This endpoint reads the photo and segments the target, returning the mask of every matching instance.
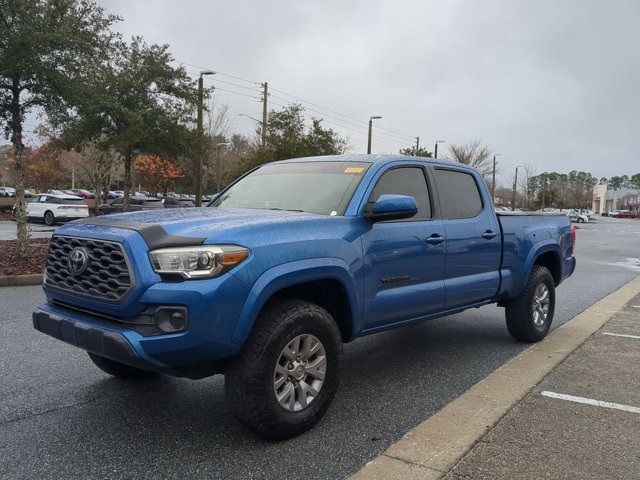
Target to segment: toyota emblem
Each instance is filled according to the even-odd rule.
[[[73,275],[80,275],[85,271],[88,266],[88,262],[89,258],[86,249],[82,247],[76,247],[69,253],[68,260],[68,268],[69,272]]]

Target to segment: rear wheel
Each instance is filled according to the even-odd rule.
[[[87,352],[90,358],[96,366],[106,373],[118,378],[125,379],[142,379],[154,377],[158,375],[158,373],[133,367],[95,354],[90,352]]]
[[[43,218],[46,225],[51,226],[55,225],[56,220],[55,219],[55,215],[50,211],[46,211]]]
[[[339,383],[342,349],[342,340],[336,323],[327,311],[312,303],[298,300],[274,301],[264,309],[239,355],[230,363],[226,371],[225,390],[229,406],[233,414],[244,426],[253,430],[260,436],[269,440],[281,440],[293,437],[310,429],[321,419],[335,396]]]
[[[535,266],[521,295],[508,302],[505,309],[506,321],[509,332],[515,339],[526,342],[537,342],[541,340],[547,335],[553,319],[555,307],[555,283],[549,270],[542,266]]]

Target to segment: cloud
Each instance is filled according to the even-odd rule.
[[[169,43],[176,59],[261,82],[266,80],[274,88],[365,121],[372,114],[384,116],[375,125],[403,133],[403,138],[375,136],[374,151],[392,153],[419,134],[424,145],[441,138],[454,143],[477,137],[499,152],[504,174],[509,176],[516,164],[534,163],[540,170],[587,170],[599,177],[640,171],[637,145],[640,129],[640,68],[636,48],[640,41],[640,1],[626,0],[611,2],[590,0],[449,2],[421,1],[228,2],[149,0],[104,0],[107,10],[125,17],[119,28],[126,35],[142,35],[150,42]],[[252,132],[252,122],[236,113],[260,115],[259,100],[219,90],[219,100],[230,102],[237,130]],[[366,125],[352,120],[350,124],[326,117],[326,124],[351,136],[358,149],[364,150]],[[251,90],[225,85],[229,89],[255,95]],[[274,105],[285,101],[272,97]],[[253,89],[253,84],[237,81]],[[274,95],[289,98],[273,90]]]

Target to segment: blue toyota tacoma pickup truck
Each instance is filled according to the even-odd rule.
[[[71,222],[56,230],[51,241],[43,286],[47,301],[32,314],[35,329],[86,350],[91,360],[106,373],[123,378],[142,378],[160,373],[197,379],[223,372],[229,407],[240,422],[267,439],[287,439],[313,427],[326,411],[336,393],[340,378],[342,344],[365,335],[494,303],[505,308],[507,329],[516,340],[536,343],[547,335],[554,315],[555,288],[575,270],[574,233],[566,216],[523,214],[496,215],[484,181],[477,171],[459,164],[416,157],[347,155],[294,159],[262,165],[234,182],[203,208],[160,210],[111,215]]]

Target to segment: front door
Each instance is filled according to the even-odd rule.
[[[442,220],[433,218],[431,198],[424,168],[420,165],[408,167],[391,168],[379,175],[369,196],[368,205],[372,205],[379,196],[385,194],[408,195],[414,197],[418,206],[418,215],[408,219],[397,221],[383,221],[372,224],[366,223],[362,237],[366,271],[365,282],[365,329],[370,330],[398,322],[420,318],[443,309],[444,305],[444,271],[445,251],[444,232]]]

